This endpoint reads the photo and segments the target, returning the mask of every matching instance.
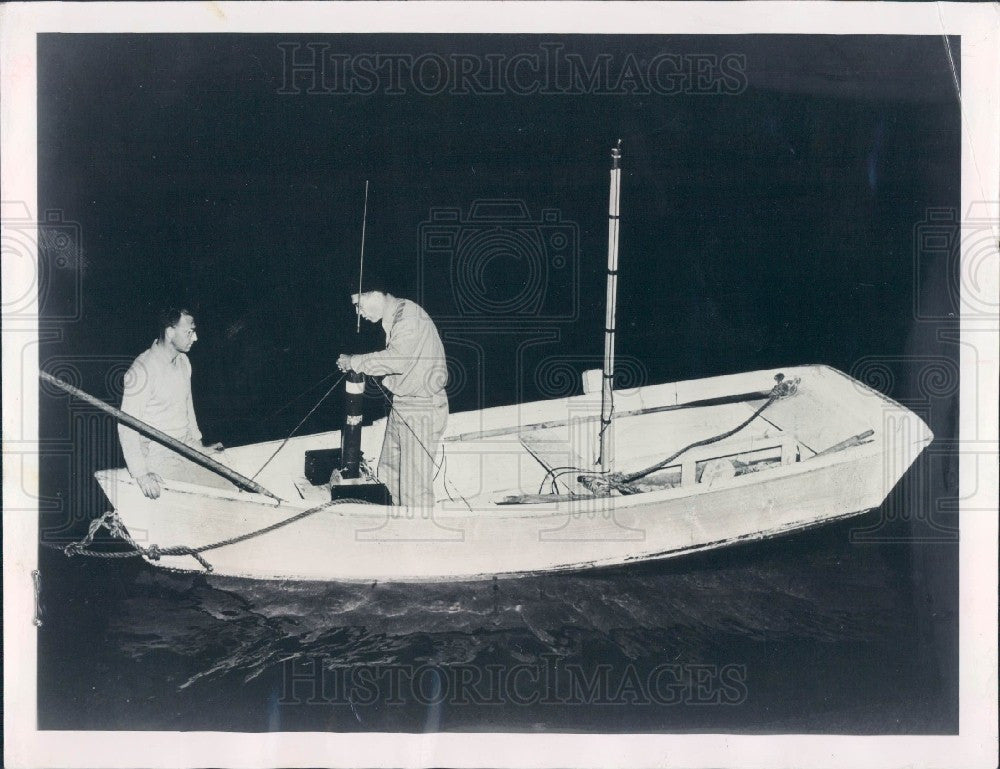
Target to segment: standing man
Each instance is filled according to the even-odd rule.
[[[223,448],[221,443],[204,447],[194,411],[191,387],[191,366],[187,353],[197,339],[195,321],[187,309],[171,308],[161,311],[158,320],[158,336],[151,346],[137,357],[125,375],[125,384],[121,410],[178,440],[196,448],[220,452]],[[127,468],[147,498],[159,498],[162,479],[171,479],[218,488],[234,488],[226,480],[122,424],[117,428]]]
[[[381,322],[386,338],[386,350],[367,354],[338,356],[337,367],[344,372],[351,370],[373,376],[385,376],[384,386],[394,394],[378,468],[378,477],[387,486],[397,505],[430,508],[434,504],[433,481],[438,445],[447,423],[448,403],[445,389],[448,379],[444,349],[435,325],[426,312],[416,303],[377,290],[351,295],[360,316],[373,323]]]

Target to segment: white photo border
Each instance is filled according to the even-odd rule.
[[[181,732],[39,732],[36,727],[36,635],[32,573],[37,566],[38,517],[24,512],[37,506],[38,442],[38,414],[37,318],[3,324],[3,455],[4,701],[5,765],[9,767],[149,767],[420,766],[605,767],[632,766],[834,767],[995,767],[997,763],[997,515],[962,516],[960,551],[960,708],[958,736],[645,735],[238,733]],[[961,35],[962,209],[985,204],[997,246],[1000,191],[1000,18],[995,3],[779,2],[606,3],[602,2],[151,3],[14,3],[0,6],[0,124],[2,128],[0,179],[4,200],[37,201],[36,40],[37,33],[262,33],[402,33],[755,34],[753,33]],[[997,448],[998,318],[962,316],[961,401],[976,408],[961,408],[960,440],[973,435]],[[997,462],[976,466],[976,453],[960,456],[963,509],[997,509]],[[34,265],[3,260],[3,301],[26,295],[35,281]],[[980,299],[998,307],[1000,269],[978,272]]]

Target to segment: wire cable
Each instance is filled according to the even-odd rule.
[[[278,447],[250,479],[255,480],[258,476],[287,444],[292,437],[318,408],[322,403],[340,384],[346,376],[344,373],[327,391],[285,438]]]
[[[312,391],[331,378],[335,376],[338,372],[334,371],[318,380],[303,391],[294,397],[281,407],[267,416],[263,417],[262,421],[268,420],[276,416],[281,413],[295,402],[308,393]]]
[[[397,419],[410,431],[414,438],[431,460],[436,468],[434,479],[442,471],[445,456],[443,450],[441,463],[437,460],[410,425],[394,406],[392,400],[380,383],[376,380],[372,379],[384,397],[391,411],[395,411]],[[455,487],[455,491],[465,504],[470,512],[474,512],[468,500]],[[444,483],[449,483],[446,471],[443,476]]]
[[[777,400],[794,394],[797,390],[799,382],[797,378],[790,381],[785,380],[783,374],[778,374],[775,378],[777,382],[772,389],[769,397],[765,403],[761,406],[748,418],[732,429],[715,436],[692,443],[657,463],[640,471],[613,477],[614,482],[618,485],[626,485],[631,483],[667,466],[681,455],[694,448],[712,444],[729,437],[742,430],[759,416]]]

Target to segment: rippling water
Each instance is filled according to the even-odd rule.
[[[42,728],[304,730],[544,729],[632,731],[702,729],[874,732],[921,730],[938,711],[931,680],[921,665],[911,587],[876,548],[848,545],[849,525],[837,525],[799,536],[671,561],[585,573],[473,583],[338,585],[297,582],[273,583],[166,573],[135,562],[111,565],[48,555],[40,662],[40,715]],[[458,682],[461,676],[481,701],[466,701]],[[402,688],[391,690],[392,670]]]

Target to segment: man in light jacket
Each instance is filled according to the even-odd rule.
[[[379,479],[387,486],[396,505],[430,508],[434,503],[433,483],[439,444],[448,420],[448,402],[445,390],[448,378],[444,349],[435,324],[424,310],[414,302],[378,290],[351,295],[361,317],[373,323],[381,323],[386,336],[386,348],[382,351],[357,355],[340,354],[337,364],[341,371],[353,371],[372,376],[384,376],[383,384],[393,397],[378,468]]]
[[[124,388],[121,410],[178,440],[199,450],[222,451],[222,443],[204,446],[194,410],[191,388],[191,364],[186,354],[197,339],[194,318],[187,309],[168,308],[159,314],[159,334],[150,347],[137,357],[125,375]],[[147,498],[159,498],[163,479],[171,479],[218,488],[234,488],[226,480],[122,424],[117,428],[127,468]]]

